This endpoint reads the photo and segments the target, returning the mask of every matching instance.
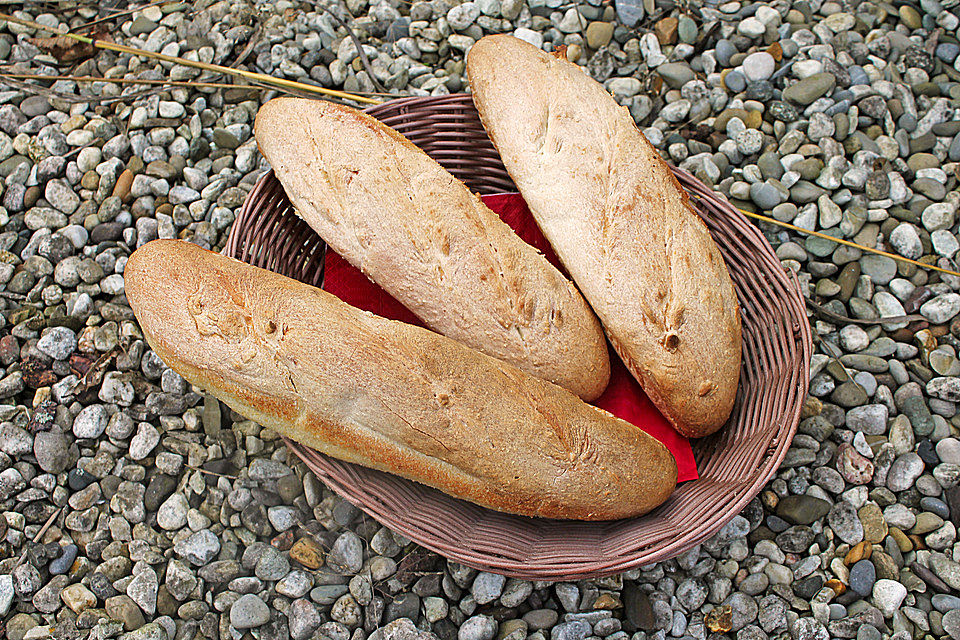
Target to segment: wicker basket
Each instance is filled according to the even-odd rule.
[[[585,578],[615,573],[678,555],[711,536],[743,508],[775,473],[795,433],[808,382],[811,335],[796,282],[783,268],[761,233],[726,201],[685,171],[674,169],[717,242],[728,265],[742,307],[743,361],[738,397],[730,421],[719,433],[692,443],[701,479],[681,484],[666,503],[648,515],[632,519],[595,523],[533,519],[494,512],[453,498],[408,480],[331,459],[296,443],[287,443],[329,487],[391,529],[449,558],[477,568],[522,578],[552,580]],[[369,113],[401,132],[478,193],[490,193],[516,190],[477,117],[470,96],[458,95],[436,98],[400,99],[369,109]],[[318,286],[322,283],[324,242],[294,213],[277,179],[268,171],[249,194],[228,238],[225,254]]]

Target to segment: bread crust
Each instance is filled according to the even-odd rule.
[[[564,387],[589,400],[599,397],[609,381],[609,357],[600,323],[574,285],[533,248],[524,242],[465,186],[403,136],[364,113],[328,102],[295,98],[277,98],[262,106],[255,121],[256,140],[300,215],[337,252],[436,331]]]
[[[475,102],[485,127],[539,225],[572,278],[599,317],[614,348],[661,412],[687,437],[700,437],[716,431],[727,420],[736,398],[741,358],[741,329],[737,297],[719,249],[665,162],[634,124],[629,112],[578,67],[507,34],[483,37],[468,53],[467,70]]]
[[[662,444],[630,424],[583,402],[570,392],[429,330],[376,316],[350,306],[322,290],[196,247],[184,241],[160,240],[146,244],[131,256],[125,268],[126,294],[150,346],[169,365],[194,385],[204,388],[238,412],[283,435],[339,459],[390,472],[493,509],[529,516],[591,520],[613,519],[643,514],[665,501],[675,487],[677,470],[673,457]]]

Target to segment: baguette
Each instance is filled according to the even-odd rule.
[[[364,113],[328,102],[281,97],[262,106],[255,120],[255,139],[300,215],[334,250],[438,332],[566,388],[589,401],[599,396],[609,381],[609,356],[601,325],[574,285],[535,250],[523,241],[459,181],[400,134]]]
[[[661,412],[687,437],[700,437],[716,431],[728,419],[736,396],[741,358],[741,330],[736,293],[721,254],[666,163],[636,127],[628,110],[618,105],[607,92],[576,65],[550,55],[508,34],[483,37],[468,53],[467,70],[475,102],[484,125],[546,238],[600,319],[615,350]]]
[[[673,457],[663,445],[634,426],[584,402],[566,390],[431,331],[361,311],[319,289],[196,247],[184,241],[162,240],[146,243],[131,256],[125,267],[125,291],[151,349],[192,384],[204,388],[238,412],[283,435],[339,459],[393,473],[492,509],[530,516],[591,520],[612,519],[642,514],[663,502],[675,487],[677,469]]]

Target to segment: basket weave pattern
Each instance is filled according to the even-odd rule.
[[[701,479],[681,484],[665,504],[644,517],[596,523],[535,519],[499,513],[452,498],[433,489],[397,477],[335,460],[292,442],[287,444],[329,487],[384,524],[428,548],[475,568],[531,579],[564,580],[611,574],[675,556],[708,538],[742,509],[774,474],[794,435],[807,386],[812,339],[796,281],[786,273],[762,234],[728,202],[685,171],[673,169],[720,248],[734,282],[742,313],[743,359],[738,397],[728,424],[715,435],[692,442]],[[476,192],[483,194],[516,190],[466,94],[442,97],[394,100],[366,111],[406,136]],[[248,195],[223,253],[319,287],[322,282],[324,242],[296,215],[273,172],[266,173]]]

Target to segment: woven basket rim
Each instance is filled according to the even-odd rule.
[[[747,341],[779,340],[755,362],[745,363],[740,378],[766,366],[789,362],[796,367],[780,378],[763,406],[742,409],[740,394],[732,421],[775,413],[777,422],[740,439],[756,446],[749,460],[754,475],[746,480],[731,477],[725,463],[711,458],[710,448],[736,445],[733,435],[722,432],[695,442],[699,467],[704,464],[700,480],[689,481],[692,488],[677,491],[666,504],[646,516],[625,521],[573,524],[569,521],[541,520],[495,513],[474,505],[449,505],[449,496],[429,496],[434,490],[383,474],[341,463],[288,440],[288,447],[331,488],[376,519],[412,540],[447,557],[475,568],[527,579],[575,579],[612,574],[673,557],[708,539],[753,499],[779,467],[796,431],[808,380],[812,339],[796,275],[784,269],[761,232],[725,199],[684,170],[672,167],[678,180],[688,192],[713,232],[731,238],[734,255],[754,261],[758,282],[741,301],[744,326],[764,328],[745,338],[745,352],[752,346]],[[438,98],[399,98],[366,111],[402,132],[474,189],[486,193],[516,191],[479,123],[469,95],[457,94]],[[319,286],[322,278],[322,240],[303,240],[314,233],[294,214],[272,170],[263,174],[247,197],[228,238],[224,253]],[[410,500],[410,490],[437,500],[462,518],[458,526],[471,520],[481,536],[514,532],[518,539],[547,540],[555,529],[572,531],[612,550],[590,558],[574,553],[525,562],[516,558],[516,549],[498,550],[495,543],[468,546],[444,538],[444,514],[397,513],[397,501]],[[756,297],[766,295],[765,287],[776,290],[776,323],[756,325],[770,314],[765,306],[755,319]],[[670,508],[688,510],[697,526],[663,522],[658,526],[645,526],[658,517],[668,521]],[[751,273],[725,253],[733,277]],[[753,335],[770,331],[775,338]],[[630,548],[622,554],[615,551],[621,546]]]

